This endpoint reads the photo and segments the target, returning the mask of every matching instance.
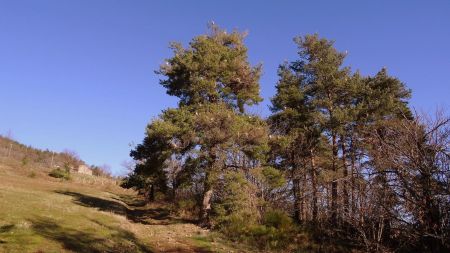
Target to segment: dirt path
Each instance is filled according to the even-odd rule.
[[[193,252],[246,252],[237,248],[231,243],[227,242],[215,235],[213,236],[211,232],[195,225],[195,221],[182,219],[172,214],[164,203],[157,203],[147,204],[138,198],[130,195],[118,195],[111,193],[109,198],[93,196],[72,191],[56,191],[56,193],[71,196],[74,203],[87,207],[96,209],[103,212],[113,213],[119,219],[128,221],[122,223],[123,228],[133,232],[140,240],[147,242],[151,246],[152,252],[184,252],[188,253]]]

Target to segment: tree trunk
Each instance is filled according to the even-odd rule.
[[[434,202],[432,198],[431,187],[431,173],[427,171],[424,173],[422,173],[421,185],[422,189],[423,202],[422,206],[424,207],[422,220],[424,229],[423,235],[434,235],[438,234],[440,219],[439,209]],[[440,252],[440,241],[432,236],[427,236],[423,239],[425,239],[425,244],[426,244],[431,253]]]
[[[342,135],[341,138],[342,158],[343,171],[343,175],[344,179],[342,183],[343,191],[343,211],[344,215],[348,215],[349,213],[349,203],[348,184],[347,178],[348,176],[348,168],[346,160],[346,153],[347,155],[346,149],[345,140]]]
[[[316,166],[315,155],[313,150],[310,150],[311,168],[311,174],[312,194],[312,221],[315,223],[317,220],[317,212],[318,214],[317,205],[317,193],[316,170]]]
[[[210,224],[209,217],[211,209],[211,199],[213,194],[213,190],[212,186],[208,183],[205,182],[205,187],[202,200],[202,207],[200,215],[200,225],[206,227],[208,227]]]
[[[211,148],[208,153],[209,157],[209,166],[207,169],[205,174],[203,194],[201,206],[200,217],[200,226],[206,227],[210,227],[210,222],[209,218],[211,210],[211,201],[213,194],[213,185],[211,173],[214,173],[216,160],[217,157],[214,148]]]
[[[154,201],[155,199],[155,194],[154,185],[152,184],[151,183],[150,188],[148,194],[148,200],[150,201]]]
[[[294,196],[294,213],[295,221],[299,224],[301,224],[303,220],[302,219],[302,206],[301,201],[302,195],[301,197],[300,181],[298,178],[294,178],[296,177],[294,174],[293,184],[293,188],[292,188]]]
[[[302,219],[303,221],[307,221],[310,220],[310,217],[308,217],[308,209],[305,207],[306,203],[306,193],[307,185],[306,187],[307,181],[307,175],[306,170],[303,174],[302,172],[302,179],[300,183],[300,186],[304,185],[303,186],[303,191],[301,195],[301,209]]]
[[[332,166],[333,176],[331,186],[331,221],[333,224],[337,224],[337,203],[338,193],[337,189],[338,185],[336,176],[337,168],[336,160],[338,151],[337,149],[336,138],[336,134],[332,132]]]
[[[352,139],[351,150],[351,176],[350,180],[351,184],[351,212],[353,216],[356,212],[356,205],[355,186],[355,176],[356,170],[355,172],[356,157],[355,152],[356,152],[353,144],[353,140]]]

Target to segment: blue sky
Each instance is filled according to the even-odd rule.
[[[285,60],[296,59],[296,47],[292,40],[294,36],[315,33],[335,41],[338,49],[349,52],[346,63],[366,75],[375,73],[384,66],[413,90],[412,106],[419,110],[431,112],[438,107],[450,109],[450,1],[206,1],[42,0],[38,1],[0,0],[0,133],[4,134],[10,130],[18,141],[35,147],[61,151],[67,148],[76,151],[89,164],[109,164],[115,173],[123,173],[122,162],[127,161],[131,143],[139,143],[143,138],[146,124],[164,108],[176,105],[176,99],[168,96],[158,82],[159,77],[154,73],[165,58],[172,56],[168,46],[170,41],[179,41],[185,44],[193,37],[207,31],[206,24],[211,20],[227,29],[235,28],[250,32],[246,41],[251,62],[263,64],[264,74],[261,79],[261,91],[265,101],[252,111],[268,115],[269,98],[274,95],[277,66]]]

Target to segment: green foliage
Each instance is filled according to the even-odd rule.
[[[334,47],[334,42],[320,37],[316,34],[296,38],[295,42],[298,46],[298,60],[280,65],[278,70],[279,80],[276,86],[276,95],[272,98],[271,115],[266,121],[257,116],[246,113],[245,109],[261,101],[259,93],[259,80],[262,66],[251,66],[247,58],[247,49],[244,44],[244,34],[234,31],[230,34],[212,24],[210,33],[193,38],[186,48],[178,43],[172,43],[173,56],[156,72],[164,77],[159,82],[166,89],[168,94],[179,98],[178,107],[164,110],[159,116],[148,124],[145,139],[130,152],[136,163],[135,169],[123,182],[122,187],[134,188],[151,195],[170,196],[177,211],[191,213],[200,210],[201,224],[211,225],[232,239],[246,241],[267,249],[282,248],[298,238],[299,227],[293,223],[293,219],[301,224],[316,224],[320,219],[328,221],[335,225],[345,223],[350,211],[350,206],[367,197],[353,193],[365,187],[362,169],[368,145],[373,145],[368,138],[367,132],[379,130],[385,120],[400,117],[412,118],[408,105],[410,91],[396,78],[389,76],[384,68],[374,76],[362,76],[344,65],[346,53],[340,52]],[[291,210],[289,215],[276,208]],[[184,199],[176,198],[180,191]]]
[[[190,218],[195,217],[195,215],[198,211],[198,204],[196,200],[189,198],[184,198],[176,201],[175,206],[175,210],[180,216]]]
[[[230,171],[225,174],[220,186],[222,190],[219,200],[214,204],[213,209],[214,213],[213,218],[213,222],[214,226],[228,237],[238,241],[242,241],[251,244],[260,248],[272,249],[279,248],[285,248],[296,234],[296,227],[293,223],[291,218],[284,212],[276,209],[271,209],[265,212],[263,217],[255,210],[259,210],[261,204],[254,195],[256,191],[252,185],[247,181],[242,173]],[[284,182],[280,173],[272,167],[263,169],[263,174],[267,176],[268,182],[271,182],[273,187],[280,186],[281,182]]]
[[[220,227],[220,231],[227,235],[228,237],[238,241],[241,241],[255,246],[261,249],[285,249],[293,243],[293,239],[297,236],[298,229],[289,216],[285,212],[274,209],[266,212],[261,222],[257,222],[248,219],[247,216],[242,217],[237,213],[232,214],[227,217],[227,222]]]
[[[285,186],[286,181],[283,175],[280,170],[278,170],[272,167],[265,167],[262,169],[262,173],[264,177],[264,180],[268,186],[272,189],[282,187],[284,184]]]
[[[164,75],[166,79],[161,80],[161,84],[166,88],[168,94],[176,96],[180,98],[180,105],[187,105],[211,103],[222,101],[238,109],[243,113],[245,105],[251,105],[259,102],[262,100],[259,95],[259,79],[261,71],[261,66],[252,67],[248,61],[247,56],[247,49],[243,42],[245,35],[236,31],[228,33],[217,26],[211,25],[209,34],[196,37],[191,41],[188,48],[184,48],[180,43],[173,43],[171,46],[174,52],[174,56],[166,60],[166,64],[161,66],[160,70],[157,73]]]
[[[70,170],[66,169],[56,168],[49,173],[49,176],[56,178],[59,178],[65,180],[70,180],[71,178],[70,174]]]
[[[293,229],[293,224],[292,220],[285,212],[275,209],[271,210],[266,211],[263,220],[263,224],[269,227],[272,227],[279,230],[285,231],[289,231]]]
[[[253,239],[255,244],[268,248],[280,248],[287,247],[293,241],[291,241],[296,235],[297,230],[290,217],[284,212],[279,210],[274,209],[267,211],[264,215],[263,220],[261,225],[256,226],[252,228],[249,235]]]
[[[302,131],[314,131],[314,125],[319,126],[325,131],[333,132],[348,130],[348,125],[356,120],[374,120],[391,115],[411,115],[407,106],[407,100],[410,96],[410,91],[397,79],[389,76],[384,68],[373,77],[362,77],[358,72],[351,74],[350,68],[342,66],[346,53],[338,52],[333,46],[333,42],[319,37],[315,34],[296,38],[295,40],[299,48],[300,59],[291,63],[286,63],[280,66],[278,71],[280,79],[276,87],[278,92],[272,99],[272,110],[275,114],[271,118],[272,124],[280,131],[287,133]]]
[[[244,35],[235,31],[229,34],[215,26],[211,26],[210,34],[194,38],[186,49],[179,44],[173,44],[174,56],[166,61],[158,73],[166,77],[159,82],[167,89],[167,93],[180,98],[178,108],[164,110],[159,117],[149,124],[143,143],[137,146],[130,154],[138,163],[125,186],[135,183],[137,188],[167,192],[170,187],[175,194],[178,187],[185,187],[201,185],[203,189],[203,194],[214,189],[226,171],[233,168],[243,168],[248,165],[228,159],[232,156],[251,161],[264,161],[269,148],[267,143],[268,129],[266,122],[257,116],[245,114],[245,107],[258,103],[261,99],[259,95],[259,83],[260,68],[251,66],[247,59],[247,50],[243,43]],[[130,178],[138,176],[145,177],[145,184]],[[204,201],[203,213],[210,205],[210,199]],[[200,195],[197,190],[191,194]]]
[[[258,204],[253,196],[255,190],[252,185],[248,183],[241,172],[227,171],[224,175],[220,183],[221,192],[220,192],[219,199],[213,205],[213,225],[218,228],[226,234],[230,236],[236,236],[238,237],[245,232],[248,227],[257,223],[259,219],[259,215],[255,210]]]
[[[338,182],[335,180],[341,177],[346,178],[348,174],[349,152],[354,157],[361,151],[356,148],[362,148],[363,144],[357,143],[365,138],[362,129],[376,126],[376,122],[384,119],[402,116],[411,117],[407,104],[410,92],[398,79],[388,76],[387,71],[383,69],[373,77],[363,77],[358,72],[352,73],[351,69],[343,65],[346,53],[340,52],[333,47],[334,42],[320,37],[316,34],[295,38],[298,48],[299,60],[282,64],[278,69],[279,80],[276,86],[277,92],[272,99],[272,114],[269,119],[270,126],[274,136],[271,140],[271,161],[274,167],[287,171],[293,185],[292,190],[295,201],[303,201],[301,186],[309,184],[300,180],[311,180],[311,192],[317,192],[317,179],[324,179],[331,184],[331,204],[333,220],[337,217]],[[343,161],[344,166],[338,165],[338,161]],[[348,199],[347,192],[343,197]],[[348,184],[345,180],[342,184]]]

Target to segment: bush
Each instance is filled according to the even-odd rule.
[[[33,178],[35,178],[37,176],[35,172],[33,171],[29,173],[28,176],[28,177]]]
[[[184,198],[186,199],[181,199],[177,201],[176,201],[174,209],[177,214],[185,218],[194,218],[198,216],[197,200],[196,202],[195,199],[189,198]]]
[[[274,209],[275,210],[270,210],[265,213],[263,221],[263,224],[270,227],[273,227],[279,230],[288,231],[292,230],[294,227],[292,219],[284,212],[283,211]]]
[[[264,215],[259,223],[251,223],[247,222],[249,217],[242,216],[241,214],[231,215],[228,218],[226,225],[220,228],[222,232],[233,239],[245,242],[255,246],[261,249],[285,249],[292,245],[296,240],[298,230],[290,217],[285,212],[278,210],[269,210]]]
[[[237,172],[230,171],[225,173],[224,177],[217,188],[222,190],[217,191],[217,199],[215,203],[213,203],[212,221],[212,225],[217,228],[225,234],[234,239],[240,239],[241,235],[245,234],[250,225],[257,224],[259,217],[259,213],[254,211],[257,210],[258,201],[255,197],[255,189],[246,180],[244,174]]]
[[[24,167],[28,164],[28,160],[27,157],[25,157],[20,161],[22,162],[22,166]]]
[[[57,169],[53,169],[49,174],[49,176],[56,178],[60,178],[64,180],[70,180],[70,171],[67,169],[64,170],[59,168],[55,168]]]
[[[285,212],[278,210],[268,210],[264,215],[263,220],[261,225],[253,226],[249,232],[248,236],[251,237],[252,242],[259,247],[270,248],[283,248],[289,245],[295,237],[297,232],[296,226],[294,225],[292,220]]]
[[[157,201],[162,201],[166,199],[166,195],[164,193],[157,191],[159,192],[155,192],[154,195],[154,200]]]
[[[292,248],[298,239],[298,228],[287,213],[278,209],[269,209],[263,212],[264,208],[264,201],[257,197],[257,189],[254,189],[253,185],[249,184],[244,175],[240,172],[228,171],[224,175],[220,180],[217,189],[221,190],[216,192],[216,200],[213,204],[212,221],[212,225],[230,239],[247,243],[262,249],[274,249],[285,250],[288,248]],[[266,181],[270,188],[278,188],[284,181],[283,175],[274,169],[269,167],[261,171],[262,178]]]

